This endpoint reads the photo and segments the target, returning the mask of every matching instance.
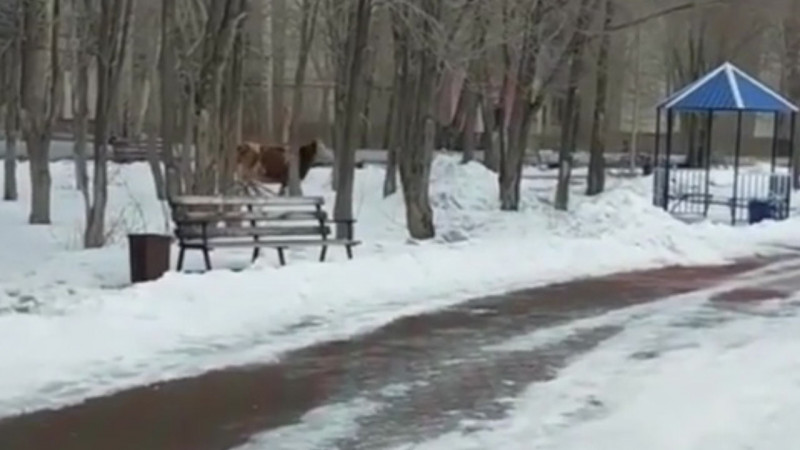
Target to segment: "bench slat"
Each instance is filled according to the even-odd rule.
[[[263,197],[241,196],[197,196],[189,195],[176,197],[171,200],[172,205],[177,206],[185,205],[208,206],[246,206],[251,205],[268,206],[277,205],[281,206],[290,205],[311,205],[315,206],[324,204],[324,198],[319,196],[299,197]]]
[[[230,210],[224,211],[176,211],[173,215],[173,220],[179,223],[186,222],[190,223],[207,222],[234,221],[240,220],[245,221],[274,221],[278,222],[283,221],[287,222],[298,221],[315,221],[324,220],[328,217],[325,211],[285,211],[287,212],[256,210],[252,211]]]
[[[240,237],[305,236],[313,235],[320,236],[330,233],[330,227],[310,226],[280,227],[275,226],[267,227],[260,227],[208,227],[206,231],[206,237],[211,238]],[[178,237],[186,239],[203,238],[202,226],[185,226],[177,228],[176,233]]]
[[[238,247],[245,248],[265,247],[270,248],[284,247],[285,248],[293,247],[316,246],[342,246],[346,245],[355,246],[362,244],[357,240],[335,239],[326,240],[320,239],[307,239],[305,240],[276,240],[253,242],[255,241],[229,241],[215,240],[208,243],[208,248],[234,248]],[[201,242],[186,242],[190,245],[201,245]]]

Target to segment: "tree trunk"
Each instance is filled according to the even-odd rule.
[[[569,61],[568,82],[562,123],[561,142],[559,152],[559,170],[554,205],[557,210],[567,211],[569,202],[569,190],[571,179],[571,173],[579,126],[579,109],[578,86],[583,69],[582,64],[583,52],[587,40],[586,35],[591,17],[590,0],[582,0],[573,37],[568,48]]]
[[[406,167],[405,171],[401,165],[401,177],[403,181],[403,191],[406,209],[406,218],[409,235],[415,239],[432,239],[435,235],[434,218],[429,196],[430,172],[430,165],[433,151],[436,126],[432,118],[428,118],[425,122],[424,127],[422,148],[423,158],[418,164],[403,158]],[[416,171],[427,163],[428,167],[418,175]],[[407,148],[405,153],[410,153]]]
[[[161,34],[160,41],[161,47],[160,56],[158,60],[160,80],[160,127],[162,146],[162,157],[164,161],[164,174],[167,194],[168,198],[174,197],[183,191],[181,171],[176,160],[176,153],[179,136],[178,122],[183,113],[178,98],[179,84],[176,64],[178,60],[176,48],[176,3],[172,1],[163,1],[161,12]],[[188,159],[188,154],[183,156]]]
[[[303,104],[303,89],[315,31],[320,0],[303,0],[301,6],[300,45],[297,64],[294,76],[294,87],[291,112],[291,121],[289,142],[285,143],[289,146],[290,156],[289,196],[302,196],[302,189],[299,174],[299,164],[298,145],[300,145],[299,136],[297,136],[297,126],[302,116]]]
[[[364,91],[362,110],[360,119],[360,132],[359,147],[363,149],[370,148],[369,140],[371,128],[371,108],[374,78],[372,72],[374,69],[374,63],[369,62],[366,69],[367,73]]]
[[[485,89],[480,100],[481,113],[484,125],[484,154],[483,163],[488,169],[495,172],[499,172],[500,160],[500,154],[498,144],[494,130],[496,125],[495,122],[494,106],[486,89]]]
[[[287,5],[287,0],[271,0],[272,9],[270,21],[271,23],[271,43],[272,49],[271,53],[272,71],[272,95],[273,131],[278,134],[290,118],[283,116],[286,109],[285,95],[287,47],[287,22],[288,18]],[[279,134],[273,138],[280,138]]]
[[[16,173],[17,161],[17,145],[19,130],[19,114],[18,99],[14,101],[7,102],[5,121],[6,149],[4,160],[4,201],[14,201],[18,200],[18,194]]]
[[[789,97],[796,105],[800,100],[800,2],[792,1],[789,4],[790,8],[783,21],[784,51],[785,51],[784,64],[786,68],[786,73],[787,89]],[[800,189],[800,151],[797,150],[797,142],[795,142],[794,161],[792,161],[792,171],[793,189]]]
[[[29,138],[25,140],[28,153],[29,161],[30,178],[32,186],[31,199],[31,209],[29,217],[29,223],[34,224],[47,224],[51,223],[50,216],[51,198],[50,193],[52,185],[52,181],[49,168],[49,141],[44,138],[35,139]]]
[[[540,47],[540,37],[537,28],[543,19],[545,12],[542,2],[537,2],[531,9],[526,18],[522,41],[522,46],[519,52],[519,59],[510,119],[508,125],[508,142],[504,141],[504,118],[500,118],[501,123],[500,130],[501,135],[500,170],[498,178],[501,210],[510,211],[515,211],[519,209],[522,168],[531,121],[535,112],[534,105],[530,101],[530,89],[536,77]]]
[[[384,129],[384,137],[382,147],[387,151],[387,158],[386,169],[383,186],[383,197],[385,198],[394,194],[397,190],[397,165],[396,138],[397,128],[395,123],[396,117],[396,111],[397,93],[395,87],[392,85],[388,106]]]
[[[613,0],[605,0],[603,35],[601,39],[596,69],[596,91],[591,136],[591,144],[587,183],[587,195],[597,195],[604,191],[605,184],[605,152],[608,130],[606,114],[608,81],[608,67],[610,44],[610,37],[609,28],[614,18],[614,9]]]
[[[76,188],[86,196],[89,188],[89,181],[87,163],[87,142],[89,110],[88,100],[89,67],[91,56],[89,52],[90,39],[88,35],[89,31],[85,25],[90,18],[87,8],[91,8],[91,4],[83,0],[81,6],[74,2],[74,10],[77,15],[73,24],[76,46],[74,50],[75,59],[72,103],[73,109],[73,128],[74,138],[73,151],[75,168]]]
[[[465,106],[464,137],[464,144],[462,158],[462,163],[467,163],[475,160],[475,152],[476,140],[475,131],[477,120],[477,115],[479,106],[478,101],[478,94],[473,82],[467,82],[470,86],[464,97]]]
[[[17,166],[17,147],[20,125],[20,57],[20,36],[15,36],[10,49],[9,65],[6,69],[8,74],[8,96],[6,100],[5,117],[6,150],[4,160],[4,201],[18,201],[18,192],[16,172]]]
[[[442,4],[437,0],[419,0],[413,5],[400,5],[395,13],[404,15],[394,18],[396,55],[397,89],[404,94],[397,102],[398,127],[399,169],[406,211],[407,228],[411,237],[415,239],[429,239],[435,236],[433,213],[428,194],[436,126],[432,118],[432,103],[439,64],[435,51],[418,36],[429,36],[440,17]]]
[[[162,171],[161,158],[157,146],[157,138],[156,133],[148,132],[147,137],[147,149],[148,161],[153,178],[156,195],[159,201],[164,201],[168,199],[165,179],[163,169]]]
[[[94,165],[91,202],[88,208],[84,236],[84,248],[97,248],[105,245],[107,237],[105,223],[108,195],[108,175],[107,171],[108,143],[112,118],[118,117],[117,112],[122,71],[125,60],[133,5],[133,0],[105,0],[100,4],[98,22],[100,24],[95,37],[98,43],[96,57],[97,77],[98,81],[95,108],[94,133]]]
[[[357,136],[359,107],[362,103],[360,96],[363,92],[366,49],[372,12],[372,0],[354,0],[354,4],[350,7],[346,41],[346,57],[338,63],[336,90],[336,119],[338,135],[336,146],[336,196],[334,208],[334,218],[338,221],[348,221],[353,219],[352,201],[355,171],[355,151]],[[337,239],[346,237],[347,228],[339,223],[337,227],[336,233]]]
[[[640,101],[642,88],[641,83],[641,30],[637,27],[634,40],[635,49],[634,56],[635,60],[634,73],[634,90],[632,110],[632,126],[630,140],[630,170],[632,174],[636,172],[637,163],[640,114]]]
[[[60,83],[59,52],[54,50],[58,34],[59,0],[27,0],[24,4],[24,32],[22,66],[24,77],[22,81],[22,129],[30,161],[31,183],[31,205],[29,219],[30,224],[51,224],[50,207],[51,179],[49,169],[49,149],[53,123],[58,111]]]

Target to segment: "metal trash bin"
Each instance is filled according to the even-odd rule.
[[[774,219],[774,207],[771,202],[764,200],[754,200],[756,199],[748,201],[748,224],[755,224],[767,219]]]
[[[156,280],[169,270],[170,264],[170,249],[172,241],[172,237],[168,235],[156,234],[128,234],[129,248],[129,259],[131,279],[132,283]]]

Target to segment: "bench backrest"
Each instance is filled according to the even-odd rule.
[[[178,237],[184,239],[226,237],[277,237],[314,235],[323,237],[330,234],[330,228],[326,223],[327,215],[323,208],[324,197],[269,197],[223,196],[182,196],[174,198],[170,201],[173,221],[176,227],[175,232]]]

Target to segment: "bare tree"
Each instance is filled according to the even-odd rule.
[[[289,136],[290,163],[289,182],[289,195],[295,196],[302,195],[299,173],[298,147],[297,124],[302,116],[303,98],[303,86],[305,79],[317,22],[320,0],[302,0],[300,8],[301,17],[299,34],[300,38],[297,63],[294,76],[294,87],[291,111],[292,116]]]
[[[287,0],[271,0],[271,15],[270,19],[271,27],[271,52],[272,74],[272,104],[273,124],[272,129],[277,134],[291,118],[286,117],[282,114],[286,109],[285,95],[286,71],[288,36],[287,29],[288,13]],[[279,138],[278,135],[273,138]]]
[[[21,126],[30,162],[31,192],[31,208],[29,218],[30,224],[48,224],[52,221],[50,215],[51,189],[52,182],[49,167],[49,151],[54,121],[58,113],[61,97],[61,74],[60,61],[57,43],[59,32],[60,0],[24,0],[23,7],[22,78],[21,87]]]
[[[395,31],[396,60],[395,64],[397,89],[404,94],[396,100],[398,162],[406,212],[406,223],[410,236],[415,239],[429,239],[435,236],[433,213],[428,193],[433,150],[433,136],[435,129],[432,114],[432,100],[441,59],[434,43],[443,41],[438,35],[443,3],[438,0],[410,0],[393,6],[393,24]]]
[[[596,65],[596,77],[595,84],[596,89],[591,132],[591,138],[590,157],[587,184],[587,195],[596,195],[604,191],[605,181],[605,160],[604,156],[608,131],[606,117],[607,99],[610,43],[611,37],[608,29],[614,18],[614,0],[603,0],[603,12],[602,37],[600,38],[599,49]]]
[[[334,17],[338,18],[340,27],[335,34],[340,39],[339,44],[345,51],[336,58],[335,123],[336,134],[334,143],[336,160],[334,169],[336,173],[336,187],[337,191],[334,208],[334,219],[338,221],[348,221],[353,219],[353,208],[352,204],[355,170],[355,149],[358,136],[358,116],[362,102],[360,98],[363,94],[365,62],[365,54],[372,15],[372,0],[329,0],[329,11],[335,12]],[[345,237],[346,227],[337,226],[337,237]]]
[[[783,62],[785,69],[785,76],[789,97],[795,102],[800,101],[800,2],[794,1],[789,1],[787,6],[782,25],[784,42],[783,41],[785,54],[783,58]],[[795,159],[792,164],[793,172],[792,176],[794,189],[800,189],[800,152],[796,151],[794,153]]]
[[[74,141],[73,146],[73,153],[75,168],[76,186],[84,195],[88,195],[89,183],[87,160],[89,117],[89,77],[93,40],[91,35],[92,31],[89,25],[93,19],[93,6],[90,0],[73,0],[72,9],[73,14],[71,26],[73,35],[73,85],[72,92],[73,126]],[[89,198],[85,198],[87,207]]]
[[[87,201],[86,226],[84,237],[84,247],[93,248],[104,246],[106,239],[105,217],[108,198],[108,175],[107,171],[108,149],[111,121],[116,116],[115,112],[118,106],[120,82],[125,59],[133,4],[134,0],[100,0],[96,10],[92,0],[84,0],[87,10],[98,11],[92,24],[96,31],[93,47],[97,72],[98,86],[95,107],[94,133],[94,165],[91,197],[88,188],[84,188],[84,196]]]
[[[578,130],[579,129],[578,84],[583,71],[583,61],[585,46],[587,42],[587,34],[591,20],[591,13],[594,0],[580,0],[574,30],[568,46],[567,54],[569,59],[569,65],[567,79],[566,95],[562,125],[559,153],[559,170],[554,205],[557,210],[567,211],[569,200],[569,190],[574,152],[576,147]]]
[[[3,40],[5,49],[2,60],[4,64],[2,71],[4,80],[3,84],[5,111],[5,131],[6,149],[4,157],[4,189],[3,198],[7,201],[16,201],[18,197],[17,179],[16,175],[17,163],[17,147],[20,125],[20,120],[21,34],[19,0],[9,3],[2,11],[3,15],[8,17],[10,27],[5,31]]]
[[[160,126],[167,196],[172,197],[183,191],[184,187],[181,172],[176,160],[176,153],[179,140],[179,119],[182,110],[178,93],[179,87],[177,40],[179,33],[176,16],[176,3],[172,1],[163,1],[161,11],[160,56],[159,61],[160,95]],[[189,158],[184,154],[184,160]]]
[[[237,39],[243,32],[242,24],[246,16],[247,0],[212,0],[208,7],[203,28],[201,43],[202,55],[196,81],[197,88],[192,97],[191,109],[192,139],[185,148],[193,143],[196,148],[192,191],[199,193],[210,193],[223,191],[228,188],[226,181],[232,178],[232,153],[229,117],[237,114],[238,102],[225,102],[223,93],[241,92],[240,88],[231,84],[231,70],[238,65],[240,57],[234,57]]]

